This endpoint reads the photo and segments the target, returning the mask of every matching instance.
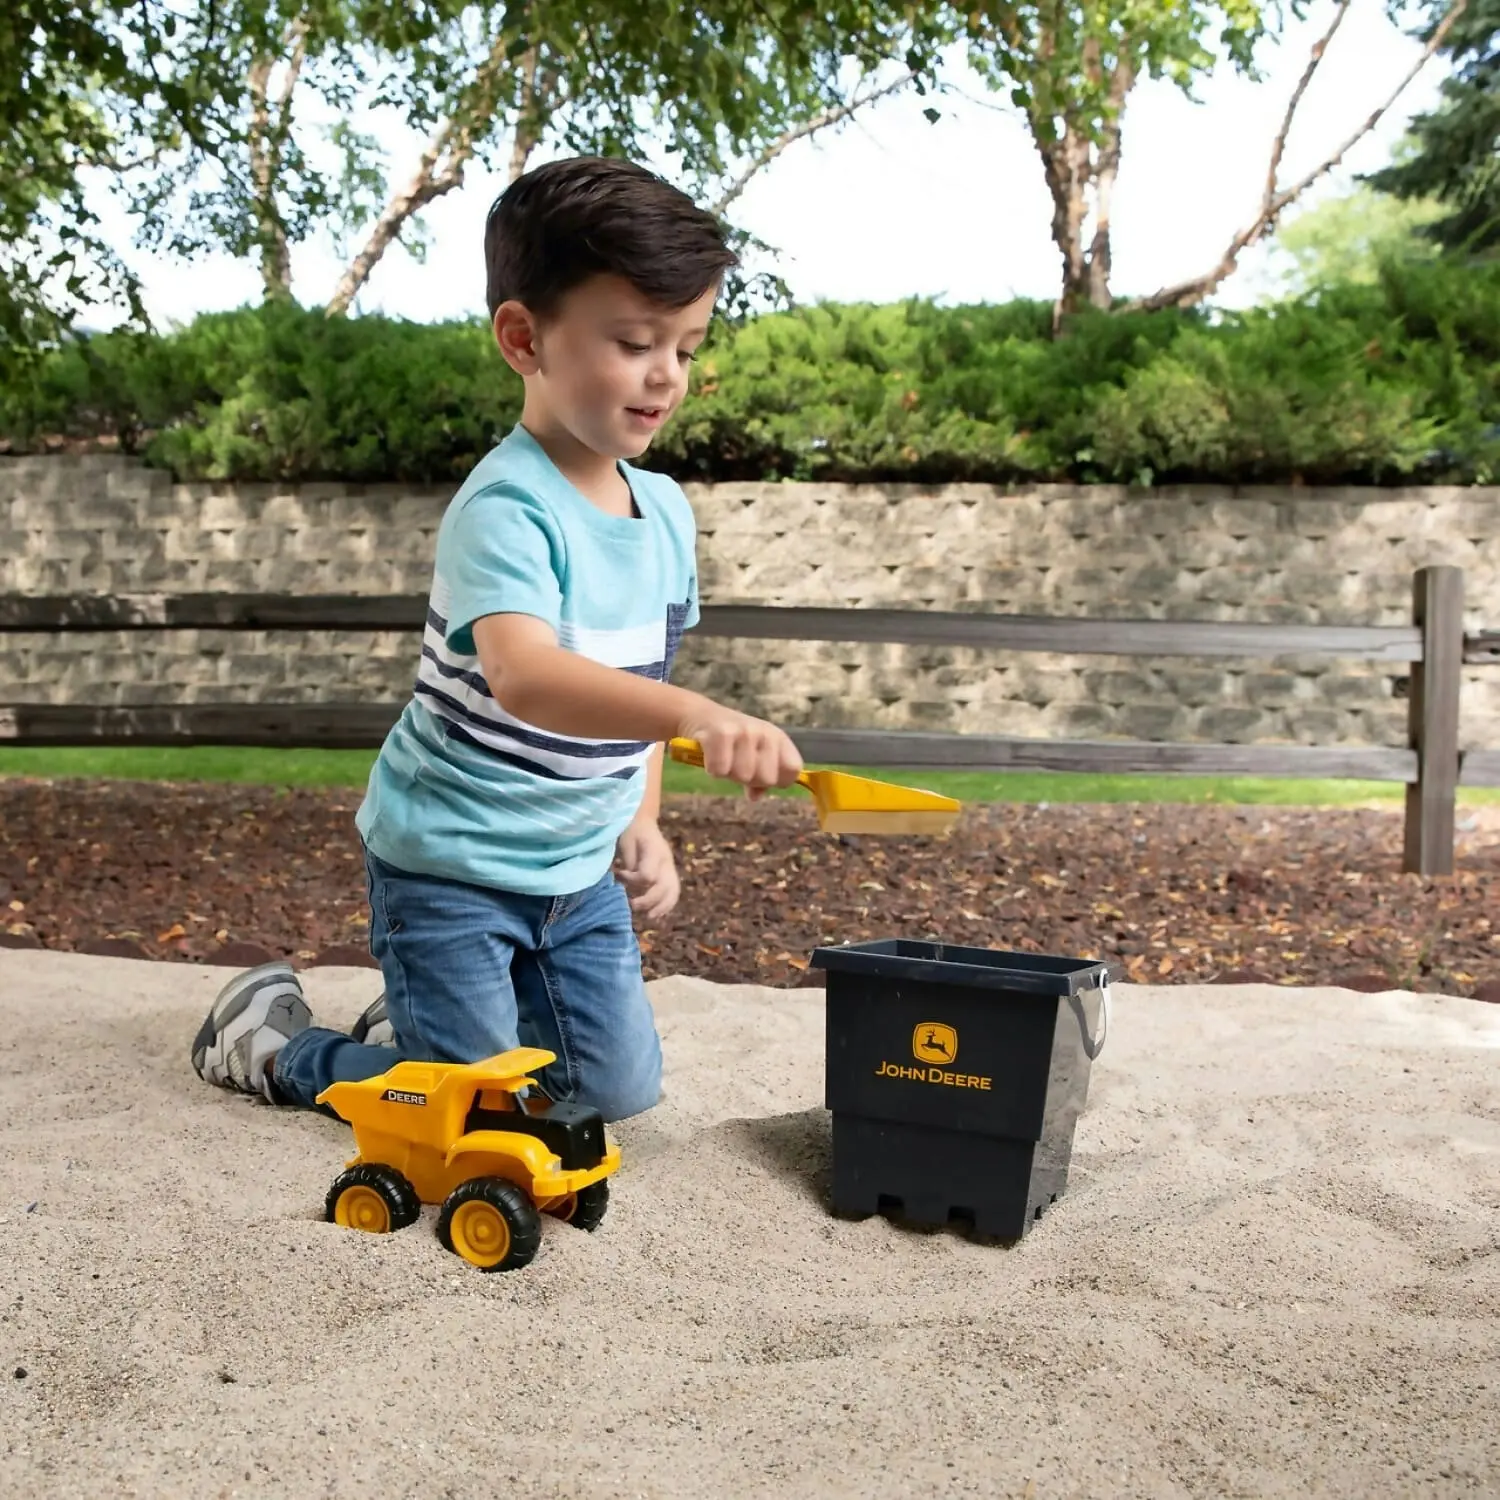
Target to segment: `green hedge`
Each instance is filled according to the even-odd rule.
[[[919,301],[896,305],[821,305],[720,329],[694,369],[698,391],[653,448],[651,462],[685,479],[822,478],[845,480],[1315,483],[1488,482],[1500,477],[1500,263],[1462,268],[1441,263],[1390,270],[1378,286],[1348,287],[1245,313],[1089,314],[1064,339],[1049,338],[1050,308],[1033,302],[946,308]],[[64,348],[12,389],[0,389],[0,433],[20,452],[50,436],[113,436],[183,478],[445,482],[458,478],[519,415],[520,391],[480,323],[417,324],[377,317],[330,321],[317,311],[284,306],[211,314],[165,336],[102,335]]]

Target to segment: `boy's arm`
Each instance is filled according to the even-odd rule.
[[[679,735],[701,743],[708,774],[735,780],[753,789],[791,785],[802,768],[801,756],[784,732],[765,721],[730,710],[697,693],[600,664],[559,646],[554,630],[543,620],[528,615],[494,614],[473,622],[473,637],[485,679],[495,700],[510,714],[540,729],[575,737],[663,742]]]

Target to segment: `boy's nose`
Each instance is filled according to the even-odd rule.
[[[648,374],[648,381],[654,388],[672,388],[680,375],[680,362],[673,351],[668,357],[652,360]]]

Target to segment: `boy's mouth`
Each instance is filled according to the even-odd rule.
[[[665,406],[653,406],[651,407],[635,407],[627,408],[628,414],[637,422],[645,426],[652,428],[658,427],[665,418],[666,410]]]

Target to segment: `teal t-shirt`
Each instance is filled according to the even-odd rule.
[[[665,682],[684,631],[699,619],[694,516],[680,486],[665,476],[621,464],[639,515],[611,517],[589,501],[562,475],[528,431],[518,426],[476,466],[448,506],[438,533],[427,619],[414,691],[379,752],[355,823],[369,850],[390,865],[523,894],[560,895],[588,888],[608,872],[617,839],[641,805],[651,744],[577,738],[542,730],[508,714],[491,695],[474,648],[472,624],[487,613],[521,613],[541,618],[555,630],[560,645],[605,665]]]

